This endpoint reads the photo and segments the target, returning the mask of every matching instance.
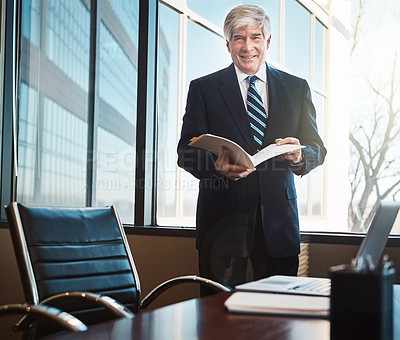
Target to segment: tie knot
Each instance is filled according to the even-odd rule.
[[[248,77],[249,83],[250,85],[255,83],[257,81],[258,77],[256,75],[252,75]]]

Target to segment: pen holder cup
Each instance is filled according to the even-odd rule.
[[[371,272],[362,272],[354,270],[351,266],[345,265],[330,267],[331,287],[331,340],[362,339],[372,339],[376,340],[393,339],[393,285],[395,277],[395,268],[390,268],[384,271],[378,270]]]

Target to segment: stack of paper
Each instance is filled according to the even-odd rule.
[[[229,311],[233,312],[252,313],[262,313],[273,314],[294,315],[328,317],[330,308],[330,297],[309,296],[288,294],[261,293],[247,292],[235,292],[225,301],[225,305]]]

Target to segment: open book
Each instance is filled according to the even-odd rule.
[[[225,305],[228,311],[242,313],[257,313],[270,314],[289,315],[321,317],[325,318],[329,316],[330,312],[330,297],[307,296],[266,293],[242,292],[235,292],[225,301]]]
[[[234,142],[228,139],[210,134],[205,134],[192,138],[189,144],[191,146],[201,148],[209,151],[218,156],[222,146],[228,147],[229,153],[230,164],[241,165],[251,169],[265,161],[276,156],[299,149],[304,148],[304,146],[291,144],[280,145],[272,144],[264,148],[251,157],[243,148]]]

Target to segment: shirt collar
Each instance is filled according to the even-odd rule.
[[[259,70],[257,71],[255,75],[262,81],[265,83],[267,83],[267,75],[266,68],[266,64],[264,61],[261,66]],[[236,73],[239,83],[240,83],[246,80],[246,79],[249,75],[244,73],[235,65],[234,65]]]

